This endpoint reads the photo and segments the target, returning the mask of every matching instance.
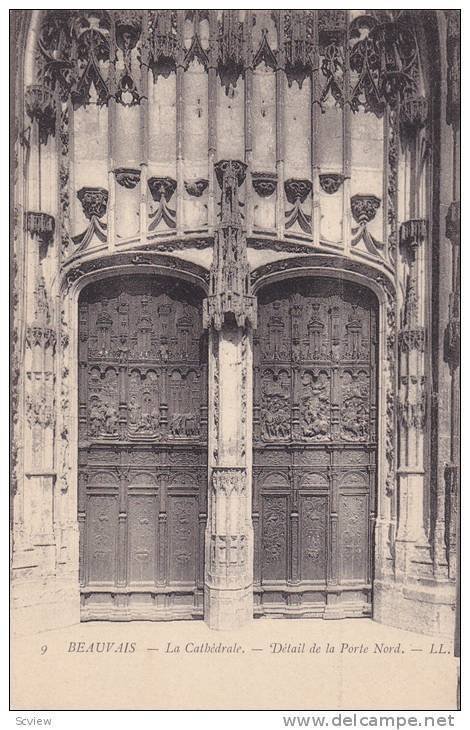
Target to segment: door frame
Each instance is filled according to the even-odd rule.
[[[394,573],[394,540],[397,515],[396,474],[396,322],[397,303],[394,279],[378,266],[338,255],[314,254],[281,259],[262,265],[252,271],[253,291],[254,295],[265,285],[288,278],[303,277],[314,277],[342,278],[370,289],[377,296],[379,314],[377,428],[377,513],[373,545],[374,555],[373,594],[377,584]],[[71,593],[76,601],[77,613],[80,605],[79,567],[78,500],[78,482],[79,474],[78,449],[78,301],[81,290],[89,284],[104,278],[137,274],[159,275],[183,279],[208,292],[208,271],[203,267],[176,257],[149,252],[140,257],[133,250],[125,253],[94,256],[76,267],[72,265],[64,271],[60,294],[62,305],[56,384],[56,398],[59,403],[55,460],[57,467],[57,489],[67,496],[65,509],[62,510],[62,524],[74,537],[64,561],[70,580]],[[208,413],[209,424],[213,414]],[[372,595],[372,608],[374,612],[374,599]],[[252,402],[246,405],[252,408]]]

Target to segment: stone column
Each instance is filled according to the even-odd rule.
[[[209,331],[209,460],[208,519],[205,538],[205,619],[210,627],[216,629],[233,629],[252,619],[253,612],[253,536],[251,510],[252,350],[252,330],[256,325],[256,300],[251,294],[249,269],[246,253],[246,236],[242,230],[238,190],[245,180],[245,163],[224,160],[214,165],[221,192],[220,223],[215,233],[213,261],[211,268],[209,295],[204,304],[204,325]]]
[[[407,267],[406,291],[398,340],[399,349],[398,406],[399,450],[398,482],[399,488],[399,520],[396,544],[396,577],[406,578],[416,575],[433,575],[429,544],[424,527],[423,497],[424,493],[424,431],[426,416],[426,382],[424,357],[425,347],[424,304],[424,274],[422,248],[426,237],[426,222],[422,219],[412,219],[403,223],[400,229],[400,242]]]

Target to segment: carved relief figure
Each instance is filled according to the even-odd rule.
[[[356,374],[348,372],[343,374],[342,391],[341,420],[341,438],[345,440],[354,440],[361,441],[367,439],[369,430],[369,386],[368,377],[365,372],[360,372]]]
[[[306,439],[313,439],[321,441],[330,439],[330,385],[328,376],[325,372],[321,372],[317,375],[311,372],[305,372],[302,377],[301,418],[301,425],[302,437]]]
[[[117,387],[118,375],[116,371],[112,368],[107,369],[103,375],[98,367],[91,369],[89,376],[88,390],[90,395],[88,411],[88,432],[90,436],[116,436],[118,433],[118,412],[117,408],[118,400],[118,392]]]
[[[289,383],[287,373],[280,376],[273,376],[271,380],[268,375],[262,387],[261,413],[262,433],[262,437],[266,440],[289,437],[291,431],[290,418],[290,410]]]

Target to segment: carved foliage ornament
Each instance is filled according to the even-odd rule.
[[[410,352],[413,350],[420,352],[424,352],[425,346],[425,327],[419,327],[414,329],[401,329],[398,336],[399,345],[402,352]]]

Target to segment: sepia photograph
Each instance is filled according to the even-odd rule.
[[[55,9],[10,9],[10,591],[11,709],[16,711],[105,710],[273,710],[316,713],[348,711],[436,711],[449,727],[460,705],[460,9]]]

